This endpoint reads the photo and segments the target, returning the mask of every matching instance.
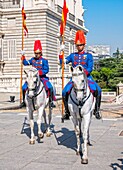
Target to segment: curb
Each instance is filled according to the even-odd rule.
[[[14,110],[21,109],[20,105],[16,106],[10,107],[6,107],[0,108],[0,110]]]
[[[6,107],[0,108],[0,110],[15,110],[23,108],[24,107],[20,107],[20,105],[18,105],[16,106]],[[58,97],[56,100],[56,101],[61,100],[62,100],[62,97]]]

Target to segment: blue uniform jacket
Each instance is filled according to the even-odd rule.
[[[81,53],[71,53],[68,57],[64,58],[66,59],[66,64],[70,63],[71,62],[73,67],[77,67],[75,66],[80,65],[84,67],[85,69],[86,74],[88,75],[92,72],[93,68],[93,59],[92,55],[88,53],[83,52]]]
[[[92,92],[96,90],[98,90],[99,94],[98,92],[99,95],[101,93],[101,89],[96,82],[95,82],[90,74],[92,72],[93,68],[93,58],[92,54],[88,53],[87,53],[83,51],[84,52],[78,53],[79,52],[72,53],[64,59],[66,59],[66,64],[71,63],[72,63],[72,66],[75,67],[78,65],[79,65],[83,66],[85,70],[84,70],[88,78],[88,80],[89,86]],[[65,87],[62,92],[62,95],[65,96],[67,91],[69,93],[72,87],[72,80],[70,80],[70,81]],[[60,56],[60,64],[62,63],[62,59]]]
[[[38,70],[39,74],[44,85],[46,90],[50,89],[52,90],[53,88],[50,82],[49,83],[49,79],[46,75],[49,71],[49,67],[48,60],[44,58],[42,58],[42,55],[40,58],[36,59],[34,57],[29,60],[24,59],[23,62],[23,63],[25,66],[30,65],[31,65]],[[26,90],[28,87],[27,83],[25,82],[23,86],[22,87],[23,90]]]
[[[48,60],[44,58],[42,58],[42,55],[39,59],[35,59],[34,57],[29,60],[24,59],[23,62],[23,63],[26,67],[26,65],[31,65],[39,71],[39,75],[42,77],[46,75],[49,71],[49,67]]]

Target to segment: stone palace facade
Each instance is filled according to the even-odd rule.
[[[33,44],[36,39],[40,39],[42,43],[43,51],[43,56],[48,59],[49,63],[50,71],[49,76],[52,82],[58,87],[61,82],[61,72],[60,68],[58,64],[59,60],[59,50],[61,41],[59,35],[59,30],[60,26],[62,9],[63,5],[63,0],[59,1],[60,0],[24,0],[24,7],[26,14],[26,23],[28,30],[28,36],[24,38],[24,49],[27,60],[28,59],[33,56]],[[22,16],[21,14],[22,4],[21,0],[0,0],[0,92],[13,91],[19,91],[20,81],[20,63],[22,44]],[[66,0],[69,10],[66,27],[65,34],[65,55],[67,55],[75,50],[74,47],[74,38],[76,30],[80,29],[84,30],[85,34],[89,31],[85,28],[83,14],[84,16],[84,9],[82,5],[82,0]],[[69,72],[69,66],[65,71],[66,77]],[[57,87],[57,94],[59,90]]]

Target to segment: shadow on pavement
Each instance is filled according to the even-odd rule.
[[[27,123],[27,117],[25,117],[24,120],[20,134],[21,133],[22,134],[26,134],[26,135],[30,140],[31,136],[31,132],[30,125],[31,124]],[[36,138],[36,140],[38,143],[42,143],[42,142],[38,136],[38,127],[37,122],[34,121],[34,134]],[[44,134],[46,132],[46,128],[45,123],[41,123],[41,129]],[[54,125],[49,126],[51,127],[51,130],[54,129]]]
[[[58,144],[58,145],[62,145],[68,148],[70,148],[74,150],[75,152],[76,150],[76,146],[77,148],[76,143],[76,139],[75,132],[73,131],[68,130],[70,129],[65,128],[61,128],[61,130],[57,131],[54,130],[53,132],[55,137]],[[61,136],[58,135],[62,134],[61,135]]]
[[[123,158],[119,159],[116,159],[121,162],[119,163],[111,163],[110,168],[111,166],[113,170],[116,170],[120,168],[122,170],[123,170]],[[123,154],[123,152],[120,153]]]

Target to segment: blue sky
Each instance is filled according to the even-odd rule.
[[[88,30],[89,28],[89,32],[87,35],[87,45],[110,45],[111,49],[111,54],[116,51],[117,47],[122,50],[123,50],[123,0],[82,0],[83,6],[86,10],[84,14],[85,25]]]

